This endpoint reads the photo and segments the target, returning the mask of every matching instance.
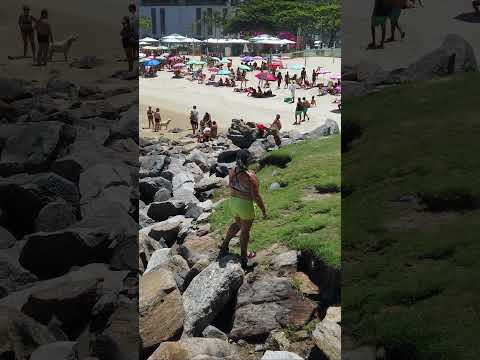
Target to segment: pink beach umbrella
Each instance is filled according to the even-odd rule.
[[[276,79],[274,75],[270,73],[266,72],[261,72],[254,76],[258,78],[258,79],[270,81],[275,81]]]
[[[168,53],[164,53],[159,56],[161,56],[167,58],[168,58],[170,54]]]

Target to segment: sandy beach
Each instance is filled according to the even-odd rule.
[[[128,2],[120,3],[114,0],[99,1],[87,0],[79,2],[68,2],[57,0],[44,0],[40,2],[26,2],[31,8],[31,15],[39,17],[41,9],[46,8],[49,12],[49,19],[55,41],[61,41],[71,35],[78,36],[78,41],[73,44],[68,62],[64,62],[63,55],[57,54],[53,62],[44,67],[33,66],[32,57],[12,60],[8,58],[23,55],[23,45],[17,23],[23,3],[15,0],[2,0],[0,4],[0,41],[2,45],[2,54],[0,58],[0,76],[14,77],[35,80],[43,83],[53,75],[63,76],[80,84],[100,78],[107,77],[117,70],[126,68],[127,64],[118,60],[124,59],[124,55],[120,40],[121,18],[128,13],[127,8]],[[104,60],[104,64],[92,70],[81,70],[70,67],[70,62],[84,56],[95,56]],[[32,56],[29,48],[28,55]]]
[[[208,86],[184,79],[172,79],[173,73],[161,70],[156,78],[141,78],[139,83],[140,89],[140,112],[139,116],[140,136],[147,138],[154,138],[160,136],[173,136],[164,130],[157,133],[148,128],[148,121],[146,114],[148,106],[159,107],[163,119],[172,119],[169,128],[180,128],[189,132],[189,111],[195,104],[201,116],[206,112],[210,113],[213,120],[217,121],[220,131],[227,129],[234,118],[240,118],[246,121],[269,124],[274,120],[276,114],[280,114],[284,131],[295,129],[302,132],[310,131],[323,124],[327,118],[335,120],[340,124],[340,115],[337,105],[331,102],[336,98],[330,95],[318,97],[318,89],[303,90],[297,88],[295,96],[311,99],[312,95],[316,96],[317,107],[309,109],[310,119],[298,126],[293,125],[295,105],[284,103],[284,97],[289,96],[289,91],[282,86],[279,90],[275,84],[271,83],[273,94],[276,96],[269,98],[255,98],[249,97],[244,93],[237,93],[231,88]],[[324,67],[333,73],[340,73],[341,65],[341,59],[314,57],[308,57],[306,67],[307,73],[310,78],[313,69],[319,66]],[[254,76],[259,72],[248,72],[247,77],[250,86],[257,86],[259,80]],[[284,64],[304,64],[304,58],[284,60]],[[300,70],[281,69],[283,76],[288,70],[291,75],[300,74]],[[240,59],[234,56],[233,61],[234,70],[240,63]]]
[[[379,64],[388,70],[407,66],[424,55],[439,47],[447,34],[458,34],[465,38],[473,47],[477,57],[480,58],[480,38],[478,38],[480,17],[473,15],[471,0],[441,1],[423,0],[424,7],[404,10],[401,15],[400,22],[406,33],[406,38],[402,41],[385,44],[385,50],[365,50],[370,40],[370,28],[371,16],[374,0],[363,2],[352,0],[344,0],[342,11],[343,23],[349,25],[343,27],[343,61],[345,65],[354,65],[362,61],[367,61]],[[390,36],[390,24],[387,22],[387,37]],[[377,40],[380,35],[380,29],[377,29]]]

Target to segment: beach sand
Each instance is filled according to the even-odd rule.
[[[153,108],[159,107],[163,120],[172,119],[169,128],[180,128],[190,133],[189,112],[195,104],[202,118],[205,112],[211,113],[212,118],[219,126],[220,131],[225,131],[229,126],[232,119],[237,118],[259,123],[270,124],[274,119],[276,114],[280,114],[284,132],[295,129],[301,132],[311,131],[324,123],[327,118],[333,119],[340,124],[340,115],[337,105],[332,103],[335,97],[329,95],[318,97],[318,89],[305,90],[297,89],[295,96],[311,99],[312,95],[316,96],[317,107],[309,110],[310,119],[298,126],[293,125],[295,104],[288,104],[283,101],[284,97],[289,96],[289,91],[282,86],[278,91],[276,84],[270,83],[275,97],[261,99],[249,97],[244,93],[237,93],[231,88],[207,86],[184,79],[172,79],[172,72],[160,71],[156,78],[140,78],[140,112],[139,116],[140,133],[143,138],[155,138],[161,136],[179,136],[170,134],[164,130],[157,133],[148,128],[148,120],[146,116],[146,112],[149,105]],[[341,59],[314,57],[308,57],[306,69],[309,78],[311,77],[312,69],[321,66],[326,68],[333,73],[340,73],[341,65]],[[257,86],[259,80],[253,76],[259,72],[247,72],[248,86]],[[304,64],[304,58],[284,60],[284,64]],[[300,74],[300,70],[281,69],[283,75],[288,70],[290,74]],[[240,62],[239,57],[233,57],[233,64],[234,70]]]
[[[39,2],[26,2],[31,8],[31,15],[39,17],[41,9],[46,8],[49,12],[49,19],[55,41],[63,40],[72,35],[78,36],[78,41],[72,45],[69,62],[64,62],[62,54],[57,54],[54,62],[50,63],[45,67],[32,66],[32,58],[9,60],[8,56],[17,57],[23,54],[23,45],[17,23],[23,2],[16,0],[1,0],[0,5],[0,42],[2,46],[2,53],[0,57],[0,76],[21,78],[44,82],[54,75],[65,77],[79,84],[101,78],[107,77],[120,69],[126,69],[128,63],[118,61],[125,57],[120,41],[121,17],[128,14],[127,8],[129,1],[105,0],[101,1],[87,0],[78,1],[46,0]],[[82,70],[69,67],[70,61],[84,56],[95,56],[104,60],[104,64],[92,70]]]

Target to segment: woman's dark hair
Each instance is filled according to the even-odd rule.
[[[245,149],[242,149],[238,151],[236,157],[236,163],[237,167],[241,170],[245,170],[248,168],[248,164],[250,159],[250,153],[249,151]]]
[[[126,24],[130,25],[130,20],[128,16],[124,16],[122,20],[122,23],[126,23]]]
[[[130,12],[131,11],[136,11],[137,8],[135,4],[133,3],[131,3],[128,8]]]

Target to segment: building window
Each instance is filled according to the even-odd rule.
[[[161,35],[165,35],[166,33],[165,15],[165,9],[160,9],[160,15],[161,31]]]
[[[197,35],[201,35],[201,29],[202,13],[201,8],[196,8],[196,33]]]
[[[151,14],[152,30],[152,34],[155,35],[157,34],[157,17],[156,10],[155,8],[151,8]]]
[[[213,33],[213,9],[211,8],[207,8],[207,16],[209,20],[208,25],[208,29],[207,31],[209,36],[211,36]]]

